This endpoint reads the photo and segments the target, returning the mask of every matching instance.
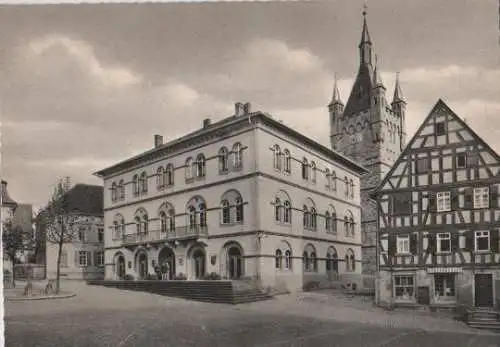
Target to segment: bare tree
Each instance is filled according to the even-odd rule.
[[[57,259],[56,282],[55,292],[59,294],[60,286],[60,277],[61,257],[64,244],[72,241],[78,229],[76,227],[78,223],[77,219],[73,216],[69,210],[68,198],[67,193],[70,189],[69,178],[64,181],[60,180],[56,186],[53,194],[47,206],[41,213],[41,217],[46,226],[45,235],[46,242],[57,245],[58,252]]]
[[[14,288],[15,286],[15,265],[17,260],[18,252],[26,249],[27,246],[26,241],[30,234],[24,230],[21,226],[13,224],[12,220],[8,220],[4,222],[2,234],[2,240],[4,252],[5,252],[12,263],[12,280]]]

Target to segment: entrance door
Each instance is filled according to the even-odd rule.
[[[194,254],[193,253],[194,263],[194,270],[195,278],[198,279],[202,278],[205,274],[205,254],[200,250],[196,250]]]
[[[475,274],[475,307],[493,307],[493,281],[492,274]]]
[[[239,249],[235,247],[233,247],[229,250],[228,255],[228,269],[229,277],[232,279],[237,279],[241,277],[242,275],[242,258],[241,253]]]
[[[140,279],[144,279],[146,277],[147,273],[147,259],[145,255],[143,254],[142,253],[139,257],[139,269],[138,274]]]
[[[122,255],[118,258],[117,265],[117,276],[119,280],[124,279],[125,273],[125,260]]]

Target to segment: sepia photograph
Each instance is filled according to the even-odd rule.
[[[500,347],[500,0],[326,0],[310,1],[46,2],[0,2],[0,216],[3,300],[0,345],[25,347],[144,346],[179,347],[366,347],[469,346]]]

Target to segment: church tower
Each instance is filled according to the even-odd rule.
[[[373,274],[376,270],[376,246],[377,212],[375,203],[369,199],[369,193],[377,187],[403,150],[406,141],[405,120],[406,107],[398,77],[396,77],[396,84],[392,103],[388,104],[386,96],[386,89],[381,79],[377,56],[373,54],[373,47],[368,28],[365,8],[363,12],[363,24],[361,38],[359,45],[359,65],[357,75],[345,107],[341,101],[336,77],[335,81],[332,100],[328,106],[330,118],[330,136],[332,149],[350,158],[367,168],[370,172],[362,178],[360,188],[362,213],[361,228],[363,244],[363,274]]]

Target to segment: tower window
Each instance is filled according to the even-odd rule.
[[[445,124],[444,122],[439,122],[435,124],[435,131],[436,135],[441,136],[439,135],[444,135],[446,131]]]

